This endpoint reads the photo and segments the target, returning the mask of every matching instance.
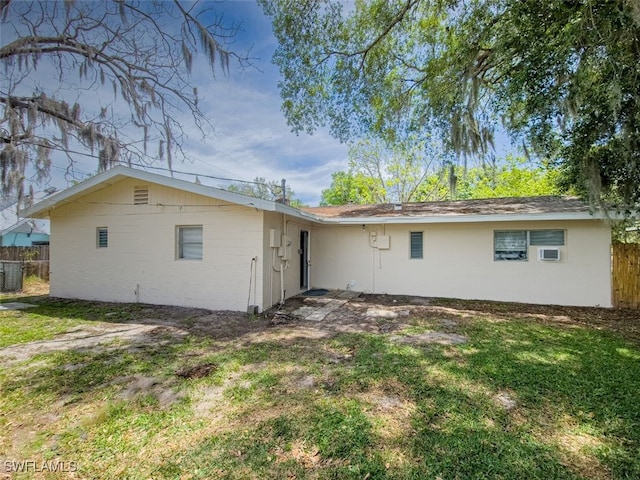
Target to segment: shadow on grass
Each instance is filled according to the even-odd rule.
[[[524,322],[489,324],[478,322],[467,328],[471,341],[464,346],[409,346],[392,344],[386,337],[364,334],[343,334],[317,344],[297,344],[297,352],[283,342],[248,346],[238,353],[228,352],[227,360],[246,365],[262,361],[265,369],[286,364],[331,377],[331,382],[317,382],[311,390],[290,391],[288,373],[271,373],[267,384],[254,386],[235,399],[247,407],[237,417],[246,421],[245,427],[207,438],[190,449],[177,451],[156,469],[158,474],[169,476],[178,471],[198,472],[193,478],[241,478],[247,475],[278,477],[349,478],[639,478],[639,407],[634,400],[640,389],[638,351],[609,334],[587,329],[562,330]],[[399,398],[415,407],[395,431],[385,431],[386,419],[396,414],[371,402],[368,392]],[[349,359],[336,364],[327,355],[327,347],[353,352]],[[506,390],[515,398],[516,408],[508,408],[495,401],[495,395]],[[573,437],[594,439],[591,444],[566,445]],[[257,410],[287,412],[273,417],[257,414]]]

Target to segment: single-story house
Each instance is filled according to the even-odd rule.
[[[169,177],[117,166],[43,200],[24,212],[25,216],[51,219],[51,295],[60,297],[187,306],[218,309],[261,311],[310,288],[347,289],[364,292],[570,305],[611,306],[611,229],[603,213],[592,213],[580,199],[564,197],[542,197],[373,205],[350,205],[301,209]]]
[[[0,246],[29,247],[39,245],[49,245],[49,221],[45,219],[21,218],[18,216],[19,204],[17,198],[9,199],[0,206]],[[42,192],[36,196],[36,201],[45,197],[47,192]]]

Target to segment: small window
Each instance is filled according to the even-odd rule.
[[[523,261],[527,260],[527,231],[496,231],[494,234],[494,260],[501,261]]]
[[[410,232],[410,259],[423,259],[423,232]]]
[[[533,230],[529,232],[530,238],[530,245],[535,246],[563,246],[565,243],[564,234],[564,230]]]
[[[134,201],[134,205],[144,205],[148,204],[149,200],[149,193],[148,186],[144,185],[145,186],[135,186],[133,196]]]
[[[98,227],[96,230],[96,244],[97,248],[107,248],[108,246],[108,228],[106,227]]]
[[[203,231],[202,226],[182,226],[177,228],[177,257],[180,259],[202,259],[203,241]]]

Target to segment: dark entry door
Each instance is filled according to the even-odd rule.
[[[300,256],[300,288],[309,288],[309,270],[310,266],[309,253],[309,231],[300,230],[300,246],[299,250]]]

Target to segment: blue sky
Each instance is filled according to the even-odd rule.
[[[252,180],[257,176],[279,181],[284,177],[299,199],[310,205],[318,204],[322,189],[329,187],[332,173],[347,168],[347,147],[331,137],[326,131],[321,130],[312,135],[292,133],[280,108],[281,101],[278,90],[279,71],[270,61],[278,43],[272,33],[270,18],[265,16],[255,1],[231,1],[217,4],[215,8],[224,14],[225,20],[242,22],[242,27],[231,46],[238,53],[248,52],[253,59],[254,68],[243,69],[232,65],[229,75],[218,74],[215,80],[206,83],[199,79],[199,90],[203,109],[210,113],[215,130],[213,136],[202,143],[196,141],[190,144],[190,156],[193,161],[174,167],[205,172],[212,175]],[[203,73],[200,78],[209,76],[203,66]]]

